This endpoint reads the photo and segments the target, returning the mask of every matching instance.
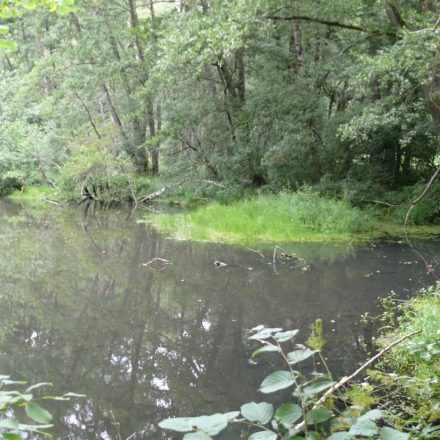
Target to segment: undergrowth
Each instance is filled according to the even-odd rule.
[[[388,324],[395,327],[379,340],[384,347],[389,341],[421,329],[421,332],[401,344],[386,356],[381,370],[393,372],[384,380],[383,376],[379,378],[385,387],[397,394],[392,400],[392,408],[396,419],[402,425],[416,422],[423,425],[440,424],[440,283],[426,290],[422,290],[420,295],[405,303],[399,305],[386,314]],[[398,319],[394,318],[398,313]]]

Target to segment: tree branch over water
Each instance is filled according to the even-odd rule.
[[[270,15],[265,18],[273,20],[294,21],[296,20],[301,21],[307,21],[324,25],[329,26],[342,28],[375,35],[380,35],[385,36],[396,37],[397,35],[395,32],[383,31],[379,29],[368,29],[357,25],[347,24],[335,21],[327,20],[322,19],[314,17],[300,15],[280,16]]]

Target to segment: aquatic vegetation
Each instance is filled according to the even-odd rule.
[[[395,414],[409,414],[424,425],[440,422],[440,356],[440,283],[426,290],[422,290],[420,295],[394,308],[394,313],[398,315],[396,327],[380,339],[380,345],[386,345],[392,339],[406,333],[421,329],[422,331],[410,340],[404,342],[385,358],[383,370],[394,373],[388,376],[389,382],[385,383],[381,380],[387,388],[398,393],[399,398],[394,400]],[[388,322],[393,322],[388,311]]]
[[[19,201],[27,201],[36,202],[40,201],[45,197],[49,196],[54,193],[54,189],[47,186],[42,185],[38,186],[25,187],[21,190],[16,190],[7,197],[12,200]]]
[[[263,195],[227,204],[216,203],[180,214],[147,215],[146,220],[160,230],[170,234],[175,238],[232,243],[263,243],[305,241],[318,242],[349,242],[390,235],[404,235],[403,225],[379,220],[370,213],[351,206],[348,202],[325,198],[313,193],[297,192],[299,193],[282,193],[278,195]],[[407,232],[412,235],[440,233],[440,228],[435,226],[410,226]]]
[[[39,391],[43,388],[52,387],[51,383],[43,382],[26,387],[23,391],[16,389],[27,385],[27,381],[19,381],[11,380],[9,376],[5,375],[0,375],[0,435],[3,440],[20,440],[23,433],[27,439],[29,433],[33,433],[48,437],[52,436],[46,431],[53,426],[51,422],[53,418],[52,414],[41,406],[37,401],[47,400],[68,401],[72,397],[85,397],[82,395],[71,393],[67,393],[61,396],[45,395],[40,395]],[[20,422],[17,418],[16,409],[24,408],[25,413],[28,419],[32,421],[32,424]]]
[[[171,233],[175,238],[186,239],[229,242],[229,243],[252,242],[323,241],[350,241],[371,229],[373,225],[371,219],[359,209],[351,207],[348,203],[324,198],[312,193],[283,193],[279,195],[267,195],[239,201],[226,205],[215,203],[205,208],[199,208],[185,214],[150,216],[146,219],[159,229]]]
[[[308,362],[317,357],[326,365],[320,350],[294,343],[299,330],[288,330],[258,326],[253,329],[248,341],[260,344],[251,357],[275,353],[280,355],[284,364],[284,369],[272,372],[262,382],[258,391],[263,394],[271,394],[293,388],[292,399],[283,403],[275,410],[274,404],[266,402],[251,402],[243,404],[238,411],[195,417],[182,417],[165,419],[158,425],[163,429],[185,433],[184,440],[210,440],[231,425],[242,427],[239,438],[247,438],[251,440],[273,440],[282,439],[297,440],[304,439],[352,440],[358,437],[387,440],[406,440],[410,438],[410,433],[403,432],[386,422],[387,413],[377,408],[369,409],[377,402],[368,396],[372,393],[369,388],[364,391],[361,399],[358,385],[350,394],[339,395],[339,390],[352,380],[372,362],[380,356],[382,352],[370,359],[352,374],[335,382],[326,366],[324,373],[314,371],[311,377],[304,376],[299,370],[298,364]],[[313,337],[320,336],[323,321],[317,320],[313,326]],[[344,400],[346,408],[336,408],[335,397]],[[387,350],[409,337],[405,335],[388,345]]]

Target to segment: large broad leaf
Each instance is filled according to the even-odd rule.
[[[314,354],[318,352],[317,350],[312,350],[308,348],[297,350],[296,350],[287,354],[288,363],[292,365],[298,363],[307,359],[314,355]]]
[[[22,440],[22,438],[19,434],[11,433],[5,433],[1,435],[4,440]]]
[[[254,433],[250,436],[248,440],[276,440],[277,438],[277,434],[273,432],[267,431],[260,431],[255,433]]]
[[[382,411],[377,409],[373,409],[364,414],[357,419],[359,421],[369,420],[374,421],[379,419],[383,417],[383,415]]]
[[[163,420],[158,424],[160,428],[165,429],[173,430],[179,432],[189,432],[193,430],[193,428],[191,424],[190,423],[191,418],[171,418]]]
[[[198,429],[210,435],[215,435],[217,434],[227,427],[228,421],[227,417],[223,414],[216,414],[208,416],[202,416],[193,418],[188,422]]]
[[[292,330],[283,332],[279,332],[274,335],[275,340],[278,342],[285,342],[290,340],[298,334],[299,330],[295,329],[296,330]]]
[[[52,419],[52,415],[46,410],[41,407],[41,406],[34,402],[30,402],[25,405],[25,410],[27,415],[33,420],[38,423],[46,424],[50,422]]]
[[[267,424],[271,420],[273,413],[273,405],[268,403],[263,402],[259,403],[252,402],[245,404],[241,407],[241,413],[248,421],[253,422],[257,422],[263,424]]]
[[[347,432],[338,432],[333,434],[326,440],[352,440],[355,438]]]
[[[302,411],[300,406],[295,404],[289,403],[285,403],[278,408],[275,414],[275,418],[278,423],[282,424],[287,427],[292,425],[300,419],[302,415]]]
[[[288,388],[295,383],[295,378],[291,372],[285,371],[277,371],[272,373],[264,379],[260,386],[259,391],[263,393],[272,393],[282,389]]]
[[[228,422],[236,418],[240,415],[240,411],[234,411],[226,413],[224,415],[226,418]]]
[[[329,388],[336,383],[328,380],[316,380],[303,388],[301,392],[301,394],[305,397],[310,397],[315,395]]]
[[[374,436],[377,434],[377,430],[376,425],[373,420],[367,419],[358,419],[352,426],[349,431],[349,434],[354,435],[361,435],[367,437]]]
[[[257,340],[261,340],[266,339],[272,336],[272,334],[278,332],[282,330],[282,328],[264,328],[255,334],[249,337],[248,339]]]
[[[263,345],[263,346],[252,353],[252,357],[254,357],[260,354],[260,353],[269,352],[279,352],[280,350],[280,349],[277,345],[271,344],[269,344],[271,343]]]
[[[183,440],[212,440],[212,437],[211,437],[205,433],[200,431],[198,431],[194,433],[185,434],[185,437],[184,435]]]
[[[0,420],[0,428],[9,429],[14,429],[12,430],[18,429],[19,424],[17,421],[8,419],[2,419],[4,420]]]
[[[331,411],[326,408],[317,408],[307,413],[306,418],[308,424],[318,424],[326,421],[330,419],[333,415],[332,411]]]
[[[386,427],[384,427],[380,429],[380,438],[383,440],[406,440],[410,437],[408,433],[406,433],[400,432],[392,428]]]

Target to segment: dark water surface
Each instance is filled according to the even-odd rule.
[[[305,259],[311,269],[303,270],[293,262],[272,264],[273,247],[262,249],[174,241],[127,217],[127,212],[77,209],[51,207],[27,208],[0,200],[0,373],[31,382],[51,381],[57,385],[55,392],[71,391],[86,394],[88,398],[48,405],[56,420],[54,439],[154,439],[165,438],[157,427],[157,422],[170,415],[197,415],[238,409],[242,403],[266,398],[255,391],[265,374],[273,365],[276,355],[270,354],[261,358],[256,365],[249,361],[253,348],[246,340],[244,330],[260,323],[301,329],[298,342],[304,342],[310,332],[309,325],[317,318],[323,318],[327,344],[325,352],[331,369],[339,374],[352,371],[363,356],[360,347],[372,334],[359,324],[360,314],[377,312],[377,298],[395,290],[401,298],[436,281],[419,254],[403,243],[383,243],[356,245],[290,244],[289,249]],[[417,249],[435,271],[440,257],[440,241],[417,242]],[[228,262],[227,267],[215,267],[214,261]]]

